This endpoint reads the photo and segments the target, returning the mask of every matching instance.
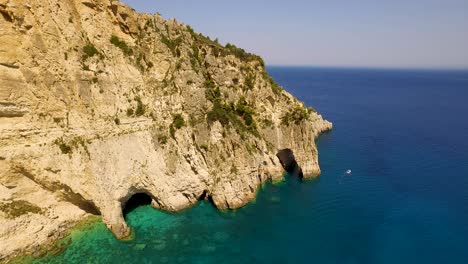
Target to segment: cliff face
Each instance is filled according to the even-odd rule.
[[[134,193],[146,193],[152,197],[154,207],[174,211],[189,207],[202,198],[210,198],[219,209],[238,208],[252,200],[260,184],[269,179],[280,180],[284,171],[276,155],[279,150],[291,149],[306,178],[320,175],[315,139],[321,132],[331,129],[332,125],[278,86],[268,75],[260,58],[231,45],[224,47],[174,20],[165,20],[158,15],[139,14],[118,1],[106,0],[27,1],[23,0],[0,0],[0,241],[0,260],[34,248],[57,237],[69,226],[90,214],[100,213],[109,229],[120,239],[131,232],[123,219],[122,208]]]

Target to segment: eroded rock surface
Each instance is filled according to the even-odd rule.
[[[276,155],[282,149],[291,149],[305,177],[314,177],[320,174],[315,138],[324,131],[331,129],[332,125],[278,86],[267,74],[261,59],[231,45],[223,47],[175,20],[165,20],[159,15],[139,14],[119,1],[105,0],[32,1],[18,0],[0,0],[0,208],[9,208],[0,211],[0,261],[31,251],[57,237],[71,225],[91,214],[100,213],[109,229],[120,239],[131,233],[122,215],[122,208],[134,193],[145,193],[153,197],[152,206],[174,212],[189,207],[202,198],[210,198],[219,209],[239,208],[253,199],[258,187],[268,179],[280,180],[284,171]]]

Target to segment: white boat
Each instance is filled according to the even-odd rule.
[[[347,170],[346,173],[347,174],[351,174],[353,172],[351,170]]]

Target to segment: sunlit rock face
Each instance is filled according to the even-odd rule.
[[[34,249],[59,237],[73,224],[91,214],[102,214],[103,220],[116,237],[123,238],[131,233],[123,218],[122,207],[135,193],[145,193],[151,197],[153,207],[174,211],[189,207],[202,198],[211,200],[220,209],[239,208],[254,199],[257,188],[268,179],[281,180],[284,169],[276,155],[282,148],[291,150],[305,177],[319,176],[318,155],[314,140],[322,132],[331,129],[332,125],[281,88],[269,77],[260,58],[231,45],[224,47],[175,20],[165,20],[159,15],[139,14],[119,1],[44,1],[0,0],[0,209],[0,260]]]

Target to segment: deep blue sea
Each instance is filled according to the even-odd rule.
[[[269,67],[269,73],[286,89],[308,105],[314,106],[327,119],[334,123],[334,130],[323,135],[317,140],[322,173],[318,180],[301,182],[291,177],[281,184],[267,184],[260,192],[256,201],[237,211],[219,213],[209,202],[203,202],[184,212],[171,214],[155,210],[148,206],[139,207],[127,215],[127,220],[136,232],[134,241],[117,241],[101,222],[84,230],[72,232],[72,243],[61,254],[38,259],[38,263],[319,263],[368,264],[423,263],[468,263],[468,71],[334,69]]]

